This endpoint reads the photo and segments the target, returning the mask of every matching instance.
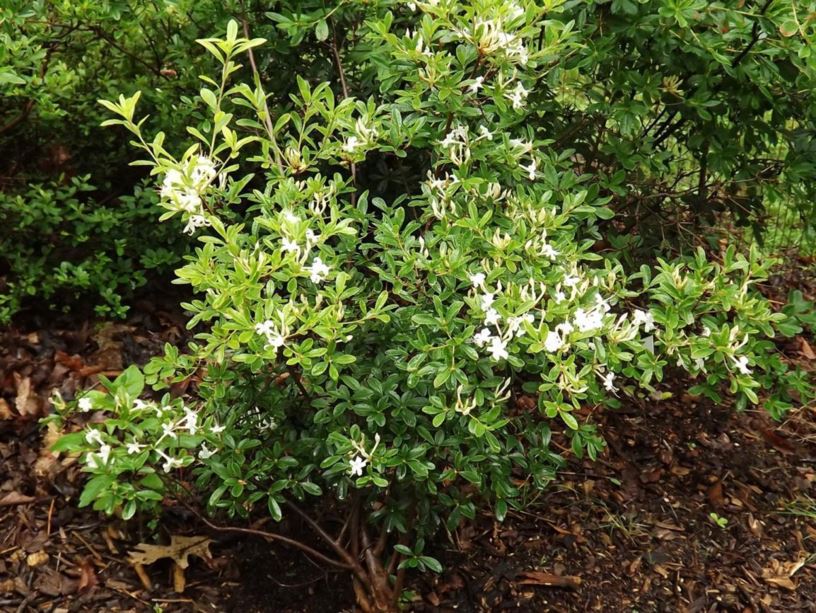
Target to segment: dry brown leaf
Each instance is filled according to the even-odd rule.
[[[208,547],[213,541],[205,536],[189,537],[177,535],[172,535],[170,545],[153,545],[142,543],[138,544],[135,550],[129,552],[129,559],[132,564],[149,565],[160,559],[169,558],[175,561],[183,570],[189,566],[188,556],[193,555],[200,557],[208,561],[213,559]]]
[[[96,586],[98,582],[96,576],[94,568],[90,561],[86,559],[81,563],[81,573],[78,585],[78,590],[81,591],[91,589]]]
[[[35,497],[24,495],[16,491],[11,491],[0,499],[0,507],[7,506],[12,506],[22,504],[26,504],[36,501]]]
[[[799,336],[800,348],[800,353],[806,358],[810,360],[816,360],[816,354],[807,341],[803,338]]]
[[[10,406],[8,404],[4,398],[0,398],[0,420],[11,420],[15,417],[11,410]]]
[[[15,407],[17,411],[21,416],[34,415],[38,415],[39,404],[39,400],[35,394],[32,394],[31,381],[30,377],[23,377],[16,373],[14,375],[17,395],[15,401]]]
[[[519,576],[519,580],[515,582],[520,585],[536,585],[558,587],[563,587],[575,589],[581,585],[582,579],[577,576],[563,576],[536,570],[522,572]]]

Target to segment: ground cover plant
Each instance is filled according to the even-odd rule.
[[[774,339],[799,333],[803,319],[778,310],[756,289],[775,263],[758,251],[656,250],[650,223],[641,224],[641,207],[650,200],[684,228],[690,214],[708,212],[733,189],[806,194],[811,170],[799,133],[812,131],[813,109],[809,94],[794,92],[770,110],[786,82],[797,88],[813,82],[813,61],[807,50],[814,25],[790,3],[766,3],[752,11],[699,3],[441,2],[343,4],[309,14],[278,12],[267,15],[294,44],[308,36],[331,53],[334,80],[297,79],[288,97],[268,96],[259,64],[264,45],[247,20],[229,22],[225,37],[198,40],[221,70],[207,77],[193,105],[206,119],[182,134],[155,131],[141,113],[139,93],[101,102],[112,115],[104,123],[128,130],[158,186],[165,219],[178,218],[199,245],[176,276],[197,294],[186,306],[197,338],[185,348],[170,347],[141,371],[135,367],[71,403],[56,399],[59,415],[92,414],[87,427],[64,437],[54,449],[80,453],[90,477],[80,503],[124,518],[159,510],[165,496],[184,496],[189,475],[212,511],[243,518],[264,507],[275,520],[290,512],[306,521],[323,541],[322,551],[277,535],[323,563],[349,570],[363,610],[395,610],[409,569],[440,571],[440,563],[424,551],[427,540],[490,507],[498,520],[524,506],[554,479],[565,453],[595,458],[605,446],[592,417],[632,399],[660,398],[667,376],[688,376],[690,392],[718,401],[731,394],[738,409],[759,403],[776,418],[813,395],[810,382],[781,358]],[[565,430],[572,444],[564,451],[549,445],[554,429]],[[674,63],[681,48],[705,64]],[[330,510],[337,523],[311,511],[316,500]],[[759,157],[777,169],[772,176],[756,172]],[[767,85],[750,94],[744,90],[761,77]],[[629,47],[631,62],[610,51]],[[353,26],[338,33],[334,19]],[[166,391],[188,385],[187,396]]]

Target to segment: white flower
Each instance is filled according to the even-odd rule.
[[[644,325],[644,332],[648,333],[654,330],[655,328],[653,313],[637,309],[633,312],[633,321],[636,326]]]
[[[305,233],[306,240],[308,245],[313,245],[317,242],[319,237],[318,236],[315,232],[310,229],[307,229]]]
[[[480,298],[480,303],[482,310],[487,311],[491,308],[495,300],[495,297],[493,293],[484,293]]]
[[[478,272],[469,275],[469,279],[471,283],[474,288],[482,288],[486,279],[486,275],[482,272]]]
[[[101,461],[103,465],[107,463],[110,456],[112,450],[111,446],[107,444],[103,444],[100,448],[99,454],[98,454]]]
[[[138,398],[134,400],[133,409],[135,410],[143,410],[149,408],[150,404]]]
[[[163,469],[166,473],[175,468],[181,467],[183,463],[180,459],[173,458],[171,457],[167,457],[165,462],[163,465]]]
[[[580,279],[577,275],[568,274],[564,278],[563,282],[565,286],[570,287],[574,287],[579,283]]]
[[[491,307],[486,311],[485,316],[485,323],[489,325],[496,325],[501,320],[501,316],[496,309]]]
[[[138,454],[144,446],[134,441],[127,444],[126,448],[128,455]]]
[[[191,173],[192,182],[200,189],[204,187],[217,176],[217,172],[214,163],[210,159],[205,156],[197,156],[196,164]]]
[[[752,370],[748,366],[748,361],[749,361],[747,356],[741,356],[733,358],[735,367],[741,374],[746,375],[752,375]]]
[[[186,225],[183,231],[186,234],[192,235],[198,228],[204,227],[210,225],[206,217],[202,215],[194,214],[189,217]]]
[[[537,163],[535,159],[533,159],[530,164],[526,166],[522,165],[521,168],[525,170],[528,174],[528,178],[530,181],[534,181],[536,177]]]
[[[225,426],[216,424],[210,428],[211,433],[215,434],[219,434],[225,430]]]
[[[175,192],[171,197],[179,209],[191,213],[196,213],[201,210],[201,199],[199,195],[195,190],[186,189],[179,192]]]
[[[177,438],[177,434],[174,431],[174,425],[169,423],[163,423],[162,426],[162,437],[170,436],[172,438]]]
[[[565,293],[559,289],[555,292],[554,299],[557,304],[559,304],[565,300],[566,298]]]
[[[524,105],[529,91],[525,89],[521,83],[517,83],[515,89],[505,96],[511,101],[513,109],[520,110]]]
[[[267,338],[267,345],[273,348],[277,351],[281,347],[285,345],[285,337],[279,334],[275,334],[277,335],[272,335]]]
[[[89,453],[86,457],[86,463],[89,468],[94,469],[98,468],[100,466],[99,465],[94,454],[93,453]]]
[[[493,360],[498,361],[502,359],[507,359],[509,355],[506,348],[506,342],[497,336],[492,336],[488,350]]]
[[[492,141],[493,139],[493,134],[485,125],[481,125],[479,128],[479,132],[480,136],[488,140],[488,141]]]
[[[483,328],[481,331],[474,335],[473,340],[476,345],[480,347],[484,347],[488,343],[492,337],[491,331],[487,328]]]
[[[485,77],[479,76],[474,80],[474,82],[469,85],[468,89],[471,94],[476,94],[482,86]]]
[[[275,332],[275,323],[271,320],[266,320],[266,321],[256,324],[255,329],[256,333],[263,336],[269,336]]]
[[[217,453],[217,449],[211,450],[207,448],[206,443],[202,443],[201,448],[198,453],[199,459],[204,460],[208,459],[216,453]]]
[[[349,153],[353,153],[358,147],[360,143],[357,137],[352,135],[345,142],[342,148],[345,152]]]
[[[515,335],[518,337],[524,336],[526,333],[522,325],[525,321],[531,324],[534,322],[534,315],[531,313],[526,313],[520,316],[516,316],[508,318],[508,329],[510,333]]]
[[[92,444],[103,445],[103,440],[100,431],[95,429],[90,429],[85,435],[85,440],[88,444]]]
[[[542,255],[554,261],[560,253],[550,244],[546,243],[542,246],[541,251]]]
[[[171,198],[181,185],[183,187],[183,175],[176,169],[171,169],[167,171],[161,189],[161,196],[165,198]]]
[[[368,463],[367,459],[366,459],[361,456],[357,455],[351,460],[350,465],[350,475],[353,477],[358,476],[362,476],[363,470]]]
[[[613,393],[617,391],[614,385],[614,381],[616,377],[615,373],[609,371],[603,378],[603,385],[606,390]]]
[[[90,397],[85,396],[79,399],[78,404],[78,408],[83,412],[88,412],[93,410],[93,403]]]
[[[197,425],[198,416],[196,412],[190,409],[185,407],[185,416],[184,420],[185,422],[185,426],[188,430],[191,435],[195,435],[198,429],[198,423]]]
[[[330,270],[328,266],[324,263],[320,257],[316,257],[311,266],[307,269],[310,273],[310,278],[312,282],[316,284],[324,281]]]
[[[603,316],[601,312],[594,310],[588,312],[580,308],[576,310],[574,317],[575,326],[582,332],[586,332],[600,328],[603,323]]]
[[[564,341],[557,331],[549,331],[544,343],[545,350],[551,353],[556,352],[564,346]]]
[[[711,336],[711,329],[707,326],[704,325],[702,331],[702,337],[706,337],[706,338]]]
[[[300,247],[296,242],[285,237],[282,237],[282,243],[281,250],[284,252],[289,252],[300,253]]]

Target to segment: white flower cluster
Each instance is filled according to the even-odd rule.
[[[529,312],[507,318],[504,332],[501,331],[502,316],[495,307],[496,293],[487,291],[485,284],[486,276],[482,271],[470,275],[469,279],[473,288],[477,292],[477,296],[480,307],[484,314],[484,320],[485,326],[473,338],[474,343],[479,347],[485,349],[492,359],[496,361],[509,359],[507,344],[513,337],[523,337],[526,333],[524,323],[532,325],[534,321],[534,315]],[[495,335],[488,326],[494,326],[497,331]],[[501,291],[501,285],[499,284],[496,292]]]
[[[92,469],[104,468],[111,460],[114,446],[124,446],[127,455],[135,455],[147,450],[154,452],[163,460],[163,468],[166,473],[185,464],[181,457],[173,457],[162,448],[162,444],[167,438],[178,439],[180,432],[194,436],[201,432],[198,413],[189,407],[182,405],[180,416],[178,407],[161,405],[154,402],[136,399],[131,409],[136,412],[152,412],[161,423],[162,433],[155,441],[140,440],[135,434],[122,440],[116,437],[103,436],[102,429],[92,427],[86,430],[85,441],[88,445],[98,446],[98,451],[86,453],[85,464]],[[201,460],[210,457],[217,451],[208,449],[202,440],[198,456]],[[212,434],[218,434],[224,431],[224,426],[214,425],[207,430]],[[82,400],[93,402],[86,396]]]
[[[357,453],[349,462],[349,468],[350,476],[355,477],[359,477],[363,475],[363,469],[368,465],[380,443],[381,439],[379,434],[375,434],[375,442],[370,452],[365,449],[365,440],[359,443],[353,440],[351,442]]]
[[[266,346],[273,348],[276,352],[286,344],[286,338],[290,332],[286,321],[285,314],[281,312],[279,315],[279,323],[269,319],[255,325],[255,332],[259,335],[265,337],[266,341]]]
[[[351,154],[355,153],[360,148],[368,145],[376,140],[377,136],[376,128],[368,127],[362,118],[358,118],[355,125],[355,133],[347,138],[342,146],[342,150],[346,153]]]
[[[505,58],[512,63],[523,66],[529,62],[529,53],[520,35],[506,30],[506,23],[515,21],[523,15],[523,9],[515,3],[508,3],[509,13],[506,20],[498,16],[491,19],[479,18],[475,19],[474,24],[471,28],[460,30],[459,34],[466,40],[477,47],[480,55],[487,56],[498,54],[503,54]]]
[[[173,168],[167,171],[161,189],[161,197],[169,201],[175,210],[190,214],[184,232],[191,234],[198,228],[210,225],[205,215],[201,195],[217,176],[217,170],[212,160],[205,156],[200,155],[189,163],[182,166],[182,170]]]

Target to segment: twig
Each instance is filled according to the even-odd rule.
[[[303,551],[309,555],[327,564],[347,570],[352,568],[351,564],[332,559],[304,543],[279,534],[256,529],[226,526],[221,526],[214,523],[203,516],[194,508],[182,500],[178,501],[197,517],[203,523],[210,528],[217,531],[245,534],[261,537],[270,540],[275,540],[297,548]]]
[[[349,92],[342,63],[338,49],[336,31],[332,22],[332,34],[331,49],[338,73],[343,97],[344,100],[349,97]],[[350,168],[352,176],[352,182],[356,189],[351,193],[352,206],[356,205],[357,196],[356,191],[357,178],[356,163],[352,161],[350,164]]]

